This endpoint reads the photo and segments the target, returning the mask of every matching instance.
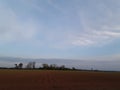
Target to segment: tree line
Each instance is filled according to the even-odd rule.
[[[36,68],[36,62],[30,62],[24,67],[23,68],[23,63],[15,64],[13,65],[15,65],[14,69],[37,69],[50,70],[71,70],[71,68],[68,68],[64,65],[59,66],[56,64],[49,64],[43,63],[41,68],[41,66],[38,68]],[[72,67],[72,70],[76,70],[75,67]]]

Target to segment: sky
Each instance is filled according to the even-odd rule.
[[[120,60],[120,0],[0,0],[0,56],[20,57],[29,58],[54,58],[71,59],[84,60],[109,61]]]

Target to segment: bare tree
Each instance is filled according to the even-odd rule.
[[[64,70],[65,69],[65,65],[62,65],[61,64],[60,69]]]
[[[35,69],[35,64],[37,63],[33,62],[29,62],[26,66],[26,68],[31,69]]]
[[[57,65],[55,64],[51,64],[50,67],[50,69],[57,69]]]
[[[15,64],[15,68],[18,69],[22,69],[23,65],[23,63],[18,63],[20,64]]]
[[[23,63],[19,63],[18,68],[21,69],[23,68]]]
[[[42,65],[44,69],[48,69],[49,67],[49,65],[47,64],[42,64]]]
[[[18,65],[16,64],[14,64],[16,69],[18,69]]]
[[[74,67],[72,67],[72,70],[76,70],[76,68]]]
[[[33,69],[35,69],[35,66],[36,62],[32,62],[33,64]]]

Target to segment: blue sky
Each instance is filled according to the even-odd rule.
[[[119,60],[120,58],[120,5],[120,1],[118,0],[0,0],[0,56],[22,57],[29,58],[58,58],[71,59],[96,60]]]

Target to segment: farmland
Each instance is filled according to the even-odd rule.
[[[66,71],[48,70],[0,70],[0,90],[120,90],[120,73],[118,72],[97,72],[79,71]]]

